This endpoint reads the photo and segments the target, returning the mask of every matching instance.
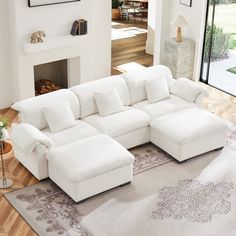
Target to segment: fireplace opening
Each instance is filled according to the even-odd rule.
[[[36,96],[58,90],[62,88],[68,88],[68,74],[67,63],[67,59],[63,60],[61,60],[43,64],[38,65],[34,66],[35,94]]]

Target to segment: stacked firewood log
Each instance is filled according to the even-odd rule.
[[[59,86],[53,82],[49,80],[43,79],[40,80],[35,83],[35,89],[36,95],[44,94],[47,93],[55,91],[61,89],[60,86]]]

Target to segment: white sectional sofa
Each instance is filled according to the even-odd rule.
[[[167,67],[159,65],[117,76],[113,76],[83,84],[68,89],[64,89],[51,93],[17,102],[11,107],[19,112],[21,124],[15,125],[12,131],[12,139],[16,158],[35,176],[40,180],[49,177],[65,190],[74,200],[78,201],[108,189],[132,180],[132,157],[128,155],[125,150],[151,141],[162,148],[179,161],[185,160],[199,154],[224,146],[226,137],[227,126],[224,121],[214,115],[199,108],[206,93],[200,86],[186,79],[175,80]],[[85,142],[87,148],[97,148],[94,153],[106,154],[101,148],[90,145],[86,140],[96,140],[103,139],[105,134],[109,149],[110,138],[119,145],[111,145],[110,152],[114,153],[114,167],[110,166],[102,171],[94,170],[94,175],[89,177],[94,179],[87,188],[82,184],[88,181],[88,177],[77,178],[77,182],[71,185],[70,190],[66,189],[71,178],[67,172],[71,169],[72,173],[77,173],[81,168],[81,158],[86,159],[86,154],[80,154],[80,149],[74,146],[82,147],[81,143]],[[180,115],[177,121],[184,123],[187,119],[191,121],[191,114],[195,117],[204,112],[205,124],[198,124],[195,129],[179,130],[171,135],[169,127],[174,128],[175,116],[182,111],[189,115],[185,118]],[[194,150],[186,152],[182,153],[183,143],[186,137],[191,137],[189,143],[194,142]],[[160,85],[164,89],[156,92],[151,83],[149,94],[147,90],[147,81],[154,83],[161,80]],[[100,181],[109,178],[115,180],[97,188],[94,178]],[[204,142],[210,141],[208,146],[207,142],[203,149],[200,143],[195,142],[199,137],[198,131],[204,132],[202,136]],[[60,123],[68,128],[57,131],[58,125],[53,121],[60,116]],[[119,153],[123,153],[129,159],[126,163]],[[60,156],[60,161],[64,156],[65,161],[57,162],[55,155]],[[69,163],[75,158],[79,158],[72,167]],[[101,159],[102,166],[106,165],[106,158]],[[83,186],[84,192],[78,191],[78,186]],[[73,150],[74,155],[69,151],[67,156],[65,150]],[[67,181],[60,185],[64,180],[58,176],[63,176]],[[218,140],[214,144],[210,143],[214,138]],[[152,99],[158,100],[150,103],[150,93]],[[159,125],[158,119],[162,121],[163,127]],[[104,100],[109,93],[112,93],[109,98]],[[69,121],[63,111],[71,118]],[[197,107],[197,113],[191,113]],[[59,168],[64,162],[65,167]],[[104,95],[103,91],[110,91]],[[177,133],[178,137],[172,138]],[[105,172],[110,172],[107,177]],[[163,143],[159,138],[163,137]],[[61,155],[57,151],[61,149]],[[92,154],[88,154],[92,160]],[[121,171],[117,167],[123,167]],[[89,167],[85,170],[89,173]],[[51,113],[54,108],[55,114]],[[170,142],[174,145],[165,144]],[[48,107],[51,107],[47,114]],[[72,115],[75,121],[71,120]],[[213,127],[217,128],[215,132]]]

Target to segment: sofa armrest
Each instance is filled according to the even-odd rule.
[[[195,104],[200,107],[202,106],[204,98],[209,96],[209,93],[204,89],[202,89],[202,92],[198,95],[194,101]]]
[[[181,98],[191,103],[195,103],[200,106],[204,97],[208,96],[208,94],[206,90],[204,89],[198,84],[186,78],[179,78],[179,79],[175,81],[172,85],[170,90],[171,94],[172,94]]]
[[[35,127],[29,124],[23,123],[15,125],[14,125],[12,129],[11,138],[13,142],[13,145],[16,145],[26,156],[30,156],[40,144],[41,145],[45,146],[45,148],[49,148],[53,146],[53,144],[52,140]]]

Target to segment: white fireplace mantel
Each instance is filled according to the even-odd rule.
[[[91,80],[91,70],[88,71],[87,68],[90,64],[90,53],[86,46],[86,41],[87,37],[83,37],[75,39],[69,37],[65,37],[66,40],[59,40],[59,42],[48,41],[41,44],[29,45],[28,51],[21,54],[18,58],[20,66],[18,69],[18,76],[20,80],[18,86],[22,94],[21,99],[33,97],[35,93],[34,84],[34,66],[38,65],[52,62],[67,59],[68,79],[68,86],[70,87],[82,83],[87,80]]]
[[[30,43],[25,43],[23,49],[26,54],[41,52],[54,49],[66,47],[73,46],[77,44],[80,44],[88,40],[88,35],[83,35],[77,36],[67,35],[65,36],[60,36],[52,38],[45,38],[43,43],[38,43],[34,44]]]

